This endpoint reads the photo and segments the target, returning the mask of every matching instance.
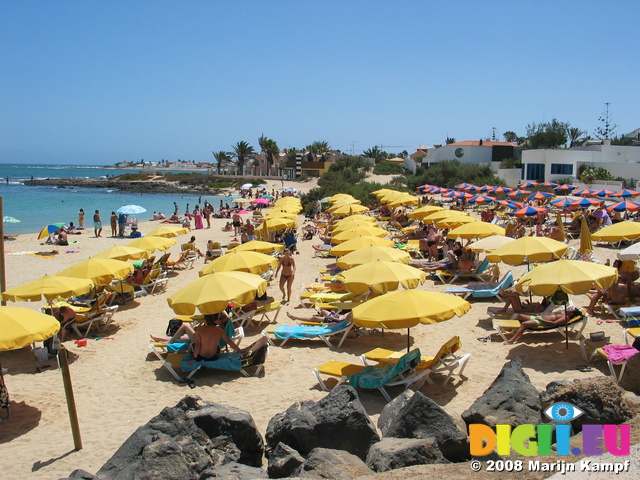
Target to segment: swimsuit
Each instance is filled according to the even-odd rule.
[[[233,221],[233,226],[235,227],[239,227],[241,226],[241,222],[239,221]]]
[[[94,223],[94,228],[97,229],[101,229],[102,227],[101,222],[97,221],[95,222]]]
[[[538,315],[531,315],[530,318],[530,320],[534,321],[538,327],[542,327],[546,325],[544,321],[542,321],[540,316]]]
[[[218,359],[219,357],[220,352],[220,348],[218,345],[216,352],[213,357],[203,357],[200,355],[196,356],[195,359],[197,361],[214,361]]]

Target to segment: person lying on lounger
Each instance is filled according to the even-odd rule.
[[[340,314],[326,310],[322,309],[319,313],[310,317],[304,317],[292,314],[293,313],[287,313],[288,317],[294,320],[306,322],[326,323],[329,324],[338,323],[342,321],[348,320],[352,318],[352,312],[350,311],[345,314]]]
[[[570,308],[565,311],[563,310],[556,313],[542,314],[533,315],[519,314],[517,319],[522,323],[511,339],[506,342],[508,344],[512,344],[516,342],[527,328],[548,327],[554,327],[564,325],[571,319],[581,314],[577,308]]]
[[[550,304],[550,297],[545,297],[539,302],[531,302],[529,301],[521,302],[519,293],[515,291],[500,289],[500,295],[505,299],[505,303],[502,309],[501,309],[496,312],[506,312],[510,306],[514,312],[519,313],[527,312],[536,313],[543,312]]]
[[[190,342],[194,359],[190,363],[197,361],[210,361],[217,360],[220,353],[220,340],[224,341],[232,348],[238,352],[244,352],[245,350],[241,348],[227,336],[219,324],[224,324],[228,317],[225,311],[218,314],[208,315],[204,315],[205,325],[198,326],[195,330],[189,323],[183,323],[172,337],[150,336],[155,341],[165,343],[173,343]]]

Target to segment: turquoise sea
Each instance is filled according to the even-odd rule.
[[[85,212],[85,228],[92,225],[92,217],[95,210],[99,209],[103,223],[107,226],[111,212],[124,205],[134,204],[146,208],[147,212],[136,216],[140,221],[151,220],[154,211],[170,216],[174,210],[173,201],[178,202],[180,214],[184,213],[187,203],[192,211],[200,198],[198,194],[136,194],[96,188],[62,188],[38,186],[26,186],[23,182],[30,179],[63,178],[96,178],[131,173],[133,170],[106,169],[101,167],[85,166],[71,166],[0,164],[0,195],[3,200],[3,215],[18,218],[22,223],[4,223],[4,233],[9,234],[38,233],[45,225],[52,223],[68,223],[72,221],[77,225],[79,208],[83,208]],[[217,208],[222,197],[211,195],[200,197],[203,203],[206,199]]]

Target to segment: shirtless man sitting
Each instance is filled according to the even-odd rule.
[[[563,310],[556,313],[542,314],[533,315],[519,314],[518,319],[522,323],[511,339],[506,342],[508,344],[514,344],[522,335],[526,329],[540,327],[553,327],[563,325],[569,320],[580,314],[579,310],[575,308],[569,308],[566,312]]]
[[[460,274],[468,274],[473,273],[476,269],[474,261],[470,257],[468,252],[464,251],[458,260],[457,271]]]
[[[183,323],[172,337],[150,336],[155,341],[166,343],[171,343],[190,342],[194,360],[188,362],[191,364],[196,361],[212,361],[217,359],[220,353],[220,341],[222,340],[235,350],[241,353],[245,351],[229,338],[219,324],[224,323],[228,317],[225,311],[222,314],[204,315],[205,325],[198,326],[195,330],[189,323]]]
[[[618,282],[605,290],[598,290],[593,296],[586,311],[590,315],[594,315],[594,308],[600,299],[604,299],[604,301],[611,305],[625,306],[627,297],[628,290],[627,285],[623,279],[619,277]]]

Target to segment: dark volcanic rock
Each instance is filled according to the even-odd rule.
[[[264,470],[242,464],[231,462],[214,469],[210,469],[203,472],[200,476],[198,480],[218,479],[219,480],[252,480],[256,479],[269,478],[267,474]]]
[[[416,439],[412,438],[394,438],[388,437],[373,445],[370,450],[366,462],[368,467],[377,472],[382,472],[415,465],[431,464],[436,463],[450,463],[442,455],[435,438]]]
[[[269,458],[267,471],[270,478],[281,478],[288,477],[295,472],[300,465],[304,463],[304,458],[294,449],[282,443],[279,443],[271,452]]]
[[[566,402],[581,409],[584,413],[571,422],[574,431],[580,431],[583,424],[620,424],[631,418],[632,414],[622,396],[624,392],[617,384],[614,378],[610,376],[579,380],[553,382],[548,385],[546,390],[540,394],[540,401],[543,413],[551,405],[561,402]]]
[[[294,475],[301,478],[349,480],[359,476],[366,475],[374,473],[361,459],[345,451],[320,448],[315,448],[310,454]]]
[[[270,452],[281,442],[293,448],[303,455],[307,455],[315,448],[319,447],[333,449],[344,450],[353,454],[364,460],[371,445],[379,440],[376,429],[359,400],[356,391],[350,386],[339,386],[318,402],[309,401],[299,402],[291,406],[283,413],[278,414],[271,419],[266,432],[267,456],[270,457]]]
[[[457,428],[456,422],[446,411],[435,402],[421,393],[406,390],[385,406],[380,415],[378,425],[384,437],[427,439],[431,438],[435,440],[444,457],[453,462],[465,461],[469,458],[468,436]]]
[[[540,408],[539,393],[531,383],[529,378],[522,369],[522,362],[520,358],[516,358],[505,364],[498,376],[487,390],[461,416],[467,424],[483,424],[493,427],[498,424],[508,424],[514,427],[523,424],[537,424],[540,420]]]

